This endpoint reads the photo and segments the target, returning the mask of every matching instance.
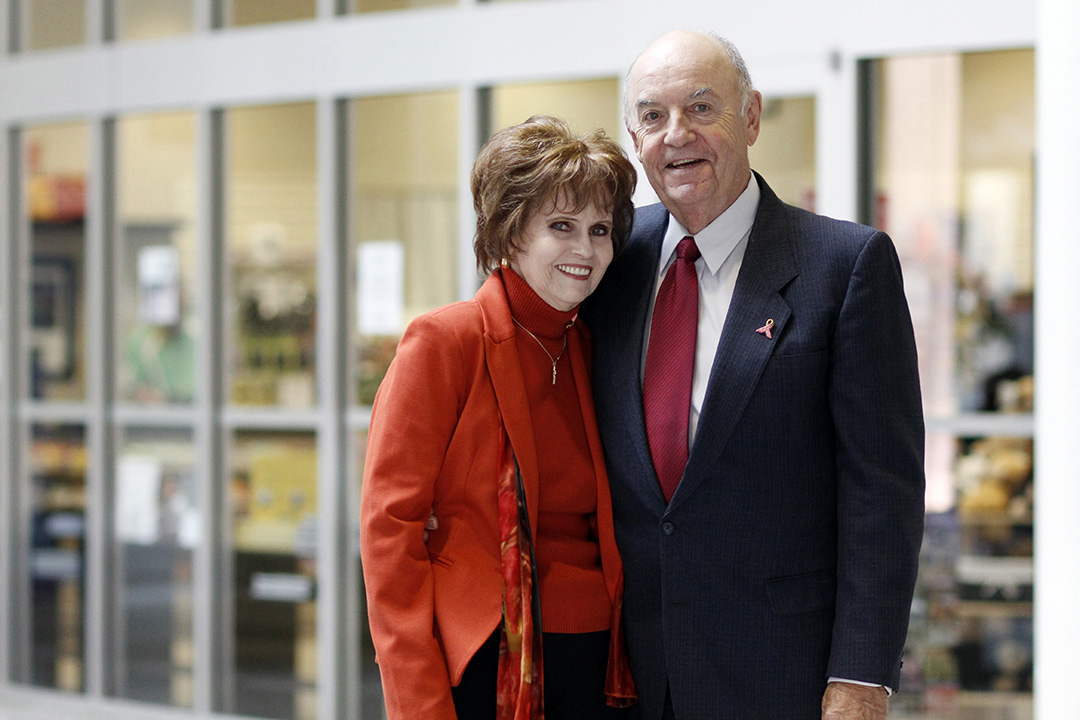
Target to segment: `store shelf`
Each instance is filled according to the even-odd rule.
[[[965,600],[957,602],[957,615],[962,618],[1014,618],[1031,617],[1033,613],[1033,602],[1009,602]]]
[[[960,437],[1004,436],[1021,437],[1034,437],[1034,415],[1026,413],[1011,413],[981,412],[979,413],[966,413],[948,416],[927,415],[925,420],[927,434],[945,434]]]
[[[973,527],[1000,527],[1031,526],[1035,523],[1033,516],[1030,512],[1019,513],[1015,515],[1003,512],[961,512],[958,516],[959,523],[964,526]]]
[[[890,712],[890,717],[901,718],[905,720],[1032,720],[1034,716],[1033,701],[1030,693],[1001,692],[973,692],[961,691],[942,695],[935,701],[939,704],[917,713],[898,713]]]

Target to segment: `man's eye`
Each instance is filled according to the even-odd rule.
[[[709,111],[709,105],[705,103],[698,103],[693,106],[694,111],[701,113]]]
[[[655,111],[649,111],[644,113],[642,117],[643,121],[648,122],[652,122],[656,120],[660,117],[659,113]]]

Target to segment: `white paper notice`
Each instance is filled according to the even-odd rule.
[[[162,464],[158,458],[132,455],[120,457],[118,465],[116,495],[116,534],[119,541],[137,544],[152,544],[158,540],[159,529]]]
[[[359,332],[364,335],[397,335],[402,332],[404,321],[404,270],[405,256],[403,243],[397,241],[364,242],[359,245],[357,269],[357,312]]]
[[[179,259],[177,248],[170,246],[145,246],[138,251],[138,278],[140,290],[139,306],[141,319],[151,325],[173,325],[179,322],[180,316]]]

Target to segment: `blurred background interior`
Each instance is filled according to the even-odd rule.
[[[746,5],[693,0],[2,0],[0,69],[0,403],[0,718],[27,718],[52,706],[89,717],[379,720],[384,716],[360,581],[356,510],[370,402],[408,320],[438,305],[469,297],[478,284],[471,251],[473,218],[467,180],[474,153],[492,131],[540,112],[562,116],[578,129],[602,127],[630,147],[619,107],[623,74],[637,51],[662,30],[677,27],[716,30],[740,46],[766,103],[752,164],[788,203],[884,228],[898,245],[916,330],[927,419],[927,535],[896,717],[1030,719],[1033,705],[1036,208],[1036,6],[1026,0],[866,2],[771,0]],[[1059,549],[1062,563],[1076,564],[1076,549]],[[642,176],[639,205],[655,199]]]

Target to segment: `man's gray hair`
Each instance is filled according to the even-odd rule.
[[[740,115],[744,116],[749,106],[750,96],[754,89],[749,71],[744,60],[736,46],[732,42],[716,33],[709,31],[708,35],[719,43],[725,50],[736,72],[737,82],[741,96],[741,104]]]
[[[720,44],[727,55],[736,73],[736,80],[741,96],[740,116],[745,116],[750,103],[750,95],[754,89],[749,71],[745,62],[737,47],[728,39],[714,32],[710,31],[705,34]],[[641,54],[640,52],[628,69],[623,84],[623,108],[624,124],[629,128],[632,115],[628,94],[630,75]]]

